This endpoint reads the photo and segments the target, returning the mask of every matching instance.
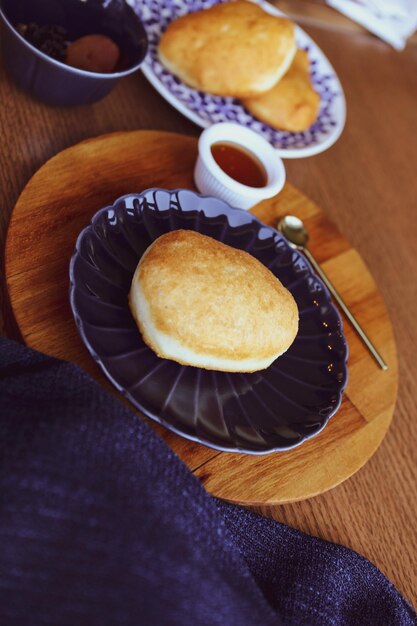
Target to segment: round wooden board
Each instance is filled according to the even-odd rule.
[[[212,494],[227,500],[247,505],[268,505],[305,499],[323,492],[342,482],[364,465],[380,444],[390,424],[395,404],[397,388],[397,359],[393,332],[383,301],[372,278],[360,257],[318,207],[288,182],[278,196],[255,207],[252,211],[267,224],[276,225],[278,218],[285,214],[295,214],[305,221],[311,233],[311,249],[389,365],[388,371],[381,371],[345,319],[344,326],[349,348],[349,381],[341,407],[321,434],[290,451],[262,456],[253,456],[219,452],[181,438],[156,424],[152,425],[198,477]],[[22,335],[28,345],[45,353],[77,363],[109,389],[116,393],[93,361],[79,338],[69,306],[68,291],[68,266],[77,236],[98,209],[110,204],[119,196],[153,187],[194,189],[192,173],[197,153],[196,138],[158,131],[138,131],[112,134],[92,139],[65,150],[46,163],[31,179],[22,193],[12,213],[6,246],[6,278],[14,314]]]

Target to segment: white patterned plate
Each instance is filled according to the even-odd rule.
[[[307,132],[297,133],[276,130],[253,117],[236,99],[216,96],[190,88],[163,67],[158,59],[157,46],[161,35],[171,21],[187,13],[209,7],[225,0],[128,0],[140,17],[147,32],[149,43],[149,51],[141,69],[147,78],[165,99],[187,117],[203,128],[218,122],[236,122],[257,131],[270,141],[282,158],[299,158],[315,155],[325,150],[335,143],[344,128],[346,113],[345,99],[342,87],[333,68],[323,53],[308,35],[300,28],[296,26],[296,36],[298,47],[307,50],[310,60],[312,82],[321,99],[321,104],[318,119]],[[263,0],[254,0],[268,12],[275,15],[284,15],[278,10]]]

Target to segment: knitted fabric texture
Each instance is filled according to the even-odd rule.
[[[0,624],[7,626],[201,626],[267,626],[271,625],[324,626],[409,626],[417,624],[415,612],[377,568],[361,556],[345,548],[316,539],[238,507],[218,501],[206,493],[198,481],[147,424],[103,390],[78,367],[37,353],[0,337]]]

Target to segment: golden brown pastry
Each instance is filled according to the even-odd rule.
[[[309,128],[317,118],[320,104],[320,97],[312,87],[309,74],[309,61],[307,53],[302,50],[298,50],[290,68],[277,85],[267,92],[255,97],[243,99],[243,103],[250,113],[262,121],[275,128],[295,132],[300,132]]]
[[[204,235],[188,230],[177,230],[161,236],[150,246],[142,257],[134,275],[129,296],[130,308],[145,341],[160,357],[173,360],[182,364],[223,371],[250,372],[266,368],[291,345],[298,331],[298,309],[292,295],[265,266],[249,254],[226,245]]]
[[[171,23],[161,38],[159,45],[159,58],[166,68],[190,86],[209,93],[240,98],[256,95],[272,88],[288,69],[296,51],[294,26],[288,19],[272,16],[255,4],[242,0],[218,4],[208,9],[183,16]]]

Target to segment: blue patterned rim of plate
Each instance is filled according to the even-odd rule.
[[[203,128],[218,122],[235,122],[250,128],[263,135],[277,150],[282,158],[299,158],[319,153],[330,147],[339,137],[344,127],[346,114],[346,106],[342,87],[333,68],[323,53],[309,36],[300,28],[296,26],[296,37],[298,47],[307,51],[310,59],[312,84],[320,96],[321,106],[317,121],[305,132],[294,133],[276,130],[253,117],[236,99],[215,96],[189,87],[163,67],[158,58],[157,48],[161,35],[171,21],[187,13],[204,9],[227,0],[166,0],[159,2],[152,0],[130,0],[132,6],[138,14],[146,30],[149,43],[148,54],[141,68],[146,77],[161,94],[166,99],[183,114]],[[254,0],[271,14],[282,16],[283,14],[270,4],[262,0]]]
[[[340,318],[325,287],[302,255],[291,249],[280,233],[264,225],[250,213],[232,208],[223,201],[184,190],[151,189],[139,194],[131,194],[118,199],[112,206],[100,210],[79,236],[70,265],[70,298],[72,310],[82,339],[93,357],[116,388],[146,415],[182,436],[219,450],[259,454],[292,448],[320,432],[340,405],[347,378],[347,349]],[[164,233],[175,229],[192,229],[249,252],[268,267],[292,293],[299,307],[300,321],[299,333],[291,348],[266,370],[250,374],[216,372],[185,366],[158,357],[145,344],[130,312],[127,298],[134,271],[140,258],[151,242]]]

